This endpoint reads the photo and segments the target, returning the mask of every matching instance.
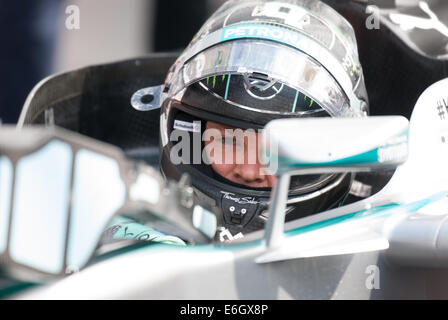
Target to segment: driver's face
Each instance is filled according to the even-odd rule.
[[[216,129],[220,131],[223,138],[221,141],[214,141],[213,139],[209,141],[204,141],[206,146],[213,142],[214,145],[210,155],[215,158],[217,155],[213,154],[214,150],[222,150],[223,154],[219,156],[224,160],[227,152],[232,149],[233,153],[229,158],[234,160],[233,161],[221,161],[221,164],[214,162],[211,164],[214,171],[223,177],[233,182],[251,187],[258,188],[273,187],[275,181],[275,177],[266,173],[263,165],[262,165],[258,156],[258,139],[260,138],[258,133],[253,133],[256,137],[256,143],[250,143],[247,137],[238,142],[232,137],[226,136],[226,132],[225,129],[234,129],[236,128],[209,121],[206,124],[206,129]],[[236,149],[244,150],[244,161],[236,161]],[[248,161],[252,158],[257,160],[255,161]],[[229,145],[234,146],[229,148]]]

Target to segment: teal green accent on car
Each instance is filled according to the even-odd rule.
[[[374,163],[378,162],[378,148],[367,151],[363,153],[353,156],[332,161],[315,163],[298,163],[292,159],[267,152],[267,156],[271,163],[274,157],[278,157],[278,164],[280,172],[284,171],[289,168],[306,168],[326,166],[330,166],[334,165],[337,166],[343,166],[348,164],[352,165],[357,163],[359,164]]]
[[[348,163],[374,163],[378,161],[378,148],[375,148],[375,149],[353,156],[333,161],[330,161],[322,164],[326,165],[344,165]]]
[[[185,242],[178,237],[166,235],[155,230],[149,227],[134,220],[128,218],[122,217],[117,217],[113,219],[106,232],[113,232],[113,239],[118,240],[116,239],[128,240],[130,239],[135,240],[155,242],[178,245],[185,245]]]
[[[392,203],[350,213],[345,215],[339,216],[318,222],[285,232],[285,236],[294,236],[340,223],[370,217],[374,217],[376,218],[389,216],[393,214],[404,213],[411,213],[416,211],[429,204],[448,196],[448,192],[442,192],[428,198],[404,205],[395,203]]]
[[[390,209],[400,207],[400,205],[395,203],[391,203],[386,205],[375,207],[368,210],[363,210],[336,217],[321,221],[295,229],[285,232],[286,236],[290,237],[320,229],[340,223],[350,221],[364,217],[378,215],[378,214],[387,212]]]
[[[10,280],[11,283],[5,286],[3,285],[0,289],[0,300],[6,299],[10,299],[11,296],[32,288],[37,288],[39,285],[39,283],[25,282],[16,281]]]

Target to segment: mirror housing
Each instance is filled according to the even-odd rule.
[[[270,165],[276,165],[271,172],[276,175],[289,174],[304,174],[365,171],[394,168],[406,160],[408,152],[408,131],[409,123],[407,119],[401,116],[382,116],[380,117],[356,118],[329,118],[283,119],[272,121],[266,126],[263,134],[264,138],[264,149]]]
[[[265,241],[268,250],[275,250],[283,239],[285,211],[291,175],[298,175],[328,173],[369,171],[381,169],[392,169],[405,162],[408,154],[408,139],[409,121],[401,116],[375,116],[377,117],[356,118],[279,119],[268,123],[263,133],[264,153],[268,162],[267,170],[276,175],[276,183],[272,193],[268,219],[265,231]]]

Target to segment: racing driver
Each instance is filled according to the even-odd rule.
[[[329,6],[319,1],[298,0],[232,1],[227,2],[211,16],[171,67],[163,85],[144,89],[154,95],[160,109],[160,158],[161,170],[166,178],[178,180],[186,172],[191,178],[196,200],[214,211],[218,219],[218,232],[215,237],[222,241],[231,240],[263,227],[268,215],[269,196],[275,180],[260,154],[259,142],[261,129],[271,120],[282,118],[327,117],[363,117],[368,115],[368,100],[354,32],[348,21]],[[351,174],[322,174],[291,177],[286,217],[287,221],[323,211],[339,205],[349,191],[353,178]]]

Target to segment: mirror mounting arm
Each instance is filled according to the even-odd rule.
[[[284,236],[284,228],[285,210],[288,197],[289,188],[290,180],[290,174],[286,173],[284,174],[276,176],[276,183],[273,190],[271,197],[271,205],[269,211],[269,218],[266,225],[265,236],[265,241],[267,249],[273,249],[279,246]]]

